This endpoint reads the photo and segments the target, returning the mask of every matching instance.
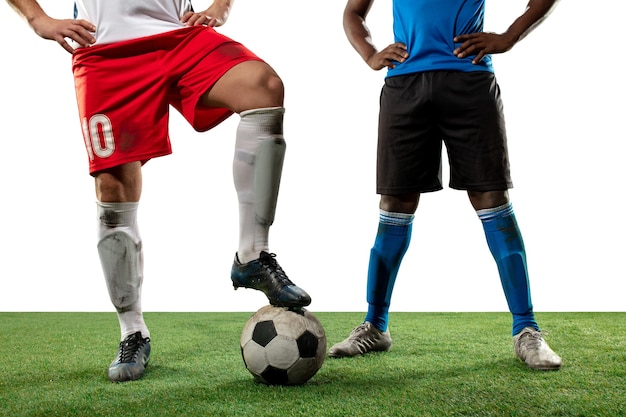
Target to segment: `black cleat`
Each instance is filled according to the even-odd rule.
[[[256,289],[262,291],[267,297],[271,305],[282,307],[290,307],[295,308],[307,306],[311,303],[311,298],[305,291],[291,282],[283,270],[275,259],[276,255],[262,251],[259,258],[246,264],[241,264],[236,254],[231,273],[231,278],[235,289],[240,287]]]
[[[150,355],[150,338],[143,338],[140,331],[128,336],[120,343],[117,357],[110,365],[108,371],[108,377],[111,382],[122,382],[134,380],[141,378],[149,361]]]

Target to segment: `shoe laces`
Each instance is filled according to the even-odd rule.
[[[376,332],[372,329],[376,329],[371,324],[365,322],[354,328],[352,332],[351,331],[350,339],[361,345],[365,345],[370,347],[378,341],[380,337],[379,333]]]
[[[125,338],[120,344],[119,351],[119,362],[126,363],[133,362],[136,358],[139,351],[149,340],[149,338],[142,338],[140,333],[136,333]]]
[[[369,332],[369,327],[371,326],[367,325],[369,324],[364,322],[353,329],[351,333],[351,336],[357,337],[363,332]]]
[[[360,351],[358,352],[364,353],[371,349],[376,345],[379,340],[379,335],[372,331],[373,326],[369,323],[364,322],[352,330],[349,340]]]
[[[275,278],[282,284],[286,286],[289,285],[294,285],[292,281],[288,278],[286,274],[282,268],[276,260],[276,254],[274,253],[261,252],[259,259],[259,261],[270,273],[274,274]]]
[[[541,336],[545,333],[538,331],[531,331],[522,336],[521,341],[520,339],[520,344],[523,342],[526,348],[530,350],[535,350],[539,349],[543,341],[543,337]]]

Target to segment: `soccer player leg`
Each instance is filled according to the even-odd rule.
[[[509,309],[513,317],[512,335],[516,335],[528,326],[538,331],[538,326],[534,317],[529,284],[525,249],[521,233],[517,224],[512,205],[510,202],[501,206],[476,211],[482,223],[489,248],[496,262]]]
[[[392,345],[392,341],[388,327],[388,314],[393,290],[401,262],[409,246],[412,229],[413,214],[389,212],[381,209],[379,224],[375,242],[370,253],[367,284],[367,294],[368,310],[364,322],[352,330],[348,338],[332,346],[329,350],[329,356],[335,358],[351,357],[377,351],[388,351]]]
[[[110,298],[117,312],[121,330],[121,340],[117,356],[109,367],[109,379],[114,382],[121,382],[140,378],[143,374],[150,357],[150,345],[149,332],[143,318],[141,307],[141,289],[143,278],[143,254],[136,220],[138,203],[108,203],[98,202],[98,251]]]
[[[284,109],[279,107],[245,111],[240,114],[241,120],[237,130],[235,156],[233,163],[233,176],[239,202],[240,224],[240,234],[238,254],[240,261],[245,262],[258,258],[261,251],[268,251],[268,242],[269,230],[274,219],[286,146],[282,131]]]
[[[379,224],[375,242],[371,250],[368,270],[367,291],[368,310],[365,321],[369,322],[380,331],[386,332],[388,324],[388,313],[393,290],[401,262],[409,246],[412,229],[413,214],[387,212],[381,209]]]
[[[310,304],[310,297],[305,291],[293,284],[277,262],[274,254],[269,253],[268,237],[270,227],[274,220],[286,146],[282,131],[284,110],[281,106],[244,111],[240,114],[241,120],[237,131],[235,155],[233,165],[233,176],[239,202],[240,230],[239,248],[233,265],[231,277],[234,287],[253,288],[264,292],[271,304],[289,307],[301,307]]]
[[[145,338],[149,336],[148,330],[144,322],[141,309],[141,289],[143,278],[143,256],[140,238],[136,220],[138,203],[108,203],[98,202],[98,251],[110,298],[117,311],[120,321],[122,339],[140,330]]]

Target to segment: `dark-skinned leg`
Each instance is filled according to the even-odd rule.
[[[388,322],[388,311],[395,282],[401,262],[410,242],[413,216],[419,203],[419,194],[396,196],[382,195],[380,202],[380,214],[379,225],[374,245],[371,250],[368,270],[367,291],[368,311],[365,321],[372,323],[379,330],[386,331]]]
[[[468,196],[471,204],[476,211],[485,209],[489,209],[507,204],[509,203],[509,196],[507,190],[503,190],[501,191],[490,191],[484,192],[468,191]]]
[[[382,195],[380,201],[380,216],[378,229],[375,241],[370,253],[367,282],[367,294],[368,310],[363,323],[355,328],[347,339],[331,347],[328,354],[332,357],[349,357],[375,351],[388,351],[391,347],[392,341],[388,328],[388,312],[395,282],[401,262],[410,242],[413,217],[419,201],[419,194],[396,196]]]
[[[420,194],[417,193],[413,194],[408,194],[395,196],[389,195],[381,195],[379,206],[380,209],[389,212],[409,214],[414,214],[419,204]]]
[[[507,191],[491,191],[487,192],[468,192],[471,203],[482,222],[489,248],[497,265],[502,285],[513,320],[512,333],[516,334],[526,327],[538,328],[534,316],[527,269],[526,255],[522,236],[516,221],[512,206],[509,200]]]
[[[489,192],[468,192],[470,200],[482,222],[489,247],[496,262],[509,309],[513,317],[512,330],[515,354],[531,368],[539,370],[555,370],[560,368],[562,361],[560,357],[553,352],[544,339],[535,320],[531,298],[525,252],[522,236],[506,191],[493,191]]]
[[[115,167],[95,174],[95,180],[98,214],[98,251],[110,298],[117,312],[121,333],[121,340],[117,356],[109,367],[108,374],[111,382],[121,382],[138,379],[143,376],[150,354],[150,345],[149,332],[143,318],[141,302],[141,290],[143,279],[143,255],[140,235],[137,225],[137,209],[142,187],[141,162],[134,162]]]

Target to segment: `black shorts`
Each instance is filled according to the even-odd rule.
[[[505,190],[512,187],[507,146],[505,125],[499,87],[493,73],[483,71],[469,72],[447,71],[437,71],[391,77],[387,78],[381,92],[379,122],[377,164],[377,194],[398,195],[442,190],[442,142],[446,145],[450,170],[450,188],[475,191],[490,191]]]

